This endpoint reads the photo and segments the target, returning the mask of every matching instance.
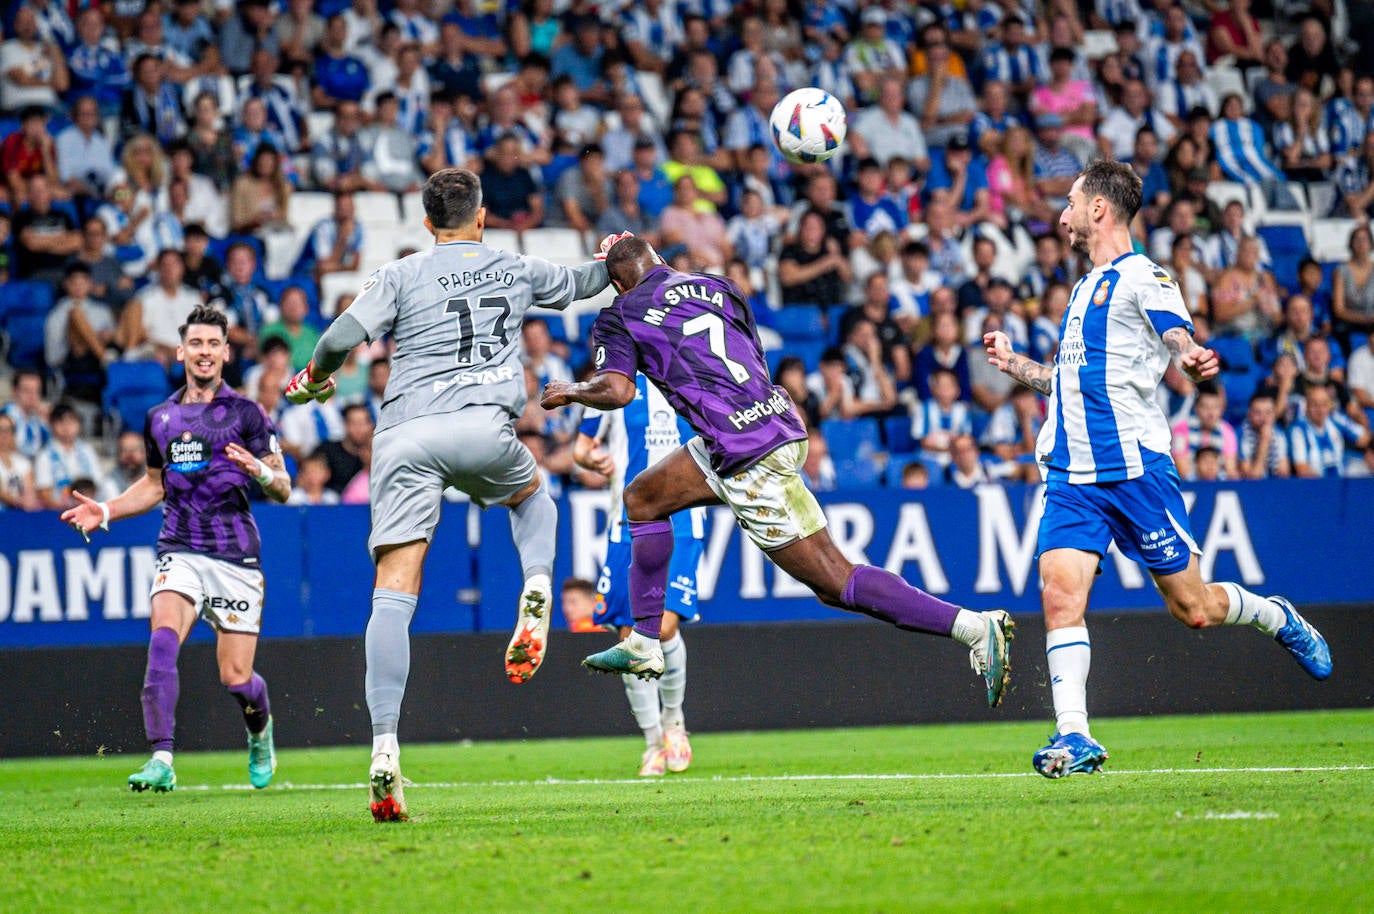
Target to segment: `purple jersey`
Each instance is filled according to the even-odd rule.
[[[257,403],[239,395],[223,383],[211,403],[181,404],[184,388],[147,413],[144,435],[148,468],[162,470],[165,492],[162,529],[158,541],[158,553],[191,552],[252,567],[259,566],[261,543],[258,529],[250,511],[248,493],[250,478],[223,453],[227,443],[237,442],[259,458],[279,451],[274,427]]]
[[[592,332],[597,370],[616,371],[633,379],[637,369],[654,382],[681,417],[703,438],[716,472],[723,476],[738,474],[787,442],[808,437],[787,393],[771,383],[750,308],[732,283],[717,276],[680,273],[660,266],[650,271],[641,284],[620,296],[597,316]]]

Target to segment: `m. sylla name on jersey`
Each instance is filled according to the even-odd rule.
[[[791,404],[783,395],[781,391],[775,390],[770,400],[764,401],[756,400],[753,406],[732,413],[728,418],[737,430],[741,430],[746,426],[766,417],[785,413],[792,408]]]
[[[713,291],[703,284],[688,283],[668,288],[663,295],[664,308],[648,308],[642,319],[653,326],[661,325],[668,312],[675,306],[685,300],[695,300],[712,305],[723,310],[725,301],[724,293],[718,290]]]
[[[509,286],[513,285],[515,281],[515,273],[508,270],[494,270],[464,271],[460,273],[454,272],[444,275],[435,276],[435,280],[446,293],[455,289],[465,289],[486,282]]]

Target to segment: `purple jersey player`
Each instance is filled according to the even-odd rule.
[[[820,507],[798,472],[806,456],[806,432],[785,390],[771,385],[749,306],[731,283],[717,277],[671,271],[642,238],[603,241],[609,277],[621,295],[599,314],[593,329],[596,376],[581,384],[549,383],[540,402],[548,409],[576,402],[603,409],[617,409],[634,398],[636,370],[651,379],[699,435],[635,478],[624,491],[624,505],[632,537],[630,598],[635,627],[628,639],[583,661],[593,669],[656,679],[665,668],[659,638],[673,537],[669,516],[683,509],[722,502],[732,507],[742,529],[781,569],[806,584],[827,605],[868,615],[905,629],[952,637],[969,646],[975,668],[983,675],[989,705],[999,704],[1009,677],[1008,646],[1012,624],[1005,611],[975,613],[939,600],[879,567],[850,564],[830,539]]]
[[[108,503],[77,496],[80,502],[61,517],[85,536],[95,528],[107,529],[111,520],[142,514],[163,502],[163,523],[158,542],[159,557],[152,592],[150,644],[142,697],[146,734],[154,756],[127,780],[133,790],[167,791],[176,787],[172,756],[175,710],[178,693],[177,654],[199,615],[216,630],[220,678],[240,704],[248,731],[250,783],[258,789],[269,785],[276,765],[266,681],[252,669],[265,594],[258,530],[249,509],[249,485],[256,482],[272,500],[285,503],[291,488],[271,423],[257,404],[233,392],[222,382],[222,370],[229,353],[226,316],[214,308],[196,308],[181,328],[177,358],[186,365],[186,386],[146,415],[145,433],[148,473]]]

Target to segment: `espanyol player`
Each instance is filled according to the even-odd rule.
[[[638,476],[624,491],[624,505],[632,537],[629,596],[634,628],[626,640],[583,661],[596,671],[658,678],[666,669],[660,638],[674,537],[670,517],[687,508],[722,503],[729,504],[746,534],[782,569],[806,585],[827,605],[871,616],[904,629],[950,637],[970,647],[974,667],[983,676],[989,706],[999,704],[1007,683],[1011,620],[1005,611],[974,613],[934,597],[881,568],[849,563],[830,538],[823,513],[799,472],[806,455],[807,434],[786,391],[771,384],[749,305],[731,282],[716,276],[672,271],[645,240],[632,237],[610,243],[605,263],[619,296],[600,312],[592,329],[597,375],[582,383],[552,382],[546,387],[540,404],[549,409],[575,402],[602,409],[616,409],[633,401],[637,371],[653,382],[698,435]]]
[[[274,501],[285,504],[292,488],[271,423],[258,404],[233,392],[221,379],[228,356],[227,319],[217,308],[197,307],[181,328],[177,358],[185,364],[187,385],[148,412],[144,433],[148,472],[117,497],[101,503],[77,494],[80,503],[60,516],[84,536],[114,520],[143,514],[163,502],[163,522],[158,541],[158,561],[151,596],[151,632],[142,698],[146,735],[154,756],[127,780],[132,790],[170,791],[176,787],[172,750],[179,683],[176,661],[180,647],[199,616],[215,629],[220,679],[241,706],[248,733],[250,782],[254,788],[268,787],[276,766],[271,712],[266,683],[253,667],[265,595],[259,533],[249,507],[248,488],[254,482]]]
[[[1188,311],[1174,278],[1147,257],[1134,252],[1128,226],[1142,203],[1142,181],[1128,164],[1098,160],[1082,172],[1073,185],[1060,221],[1076,250],[1096,266],[1076,283],[1060,327],[1062,337],[1054,366],[1042,365],[1014,352],[1006,335],[998,331],[984,336],[990,364],[1049,397],[1048,419],[1037,440],[1037,458],[1048,484],[1039,534],[1039,565],[1047,633],[1047,658],[1057,722],[1056,734],[1032,759],[1037,771],[1050,778],[1100,770],[1108,752],[1090,736],[1085,702],[1091,648],[1084,619],[1091,587],[1100,562],[1112,541],[1127,555],[1146,565],[1172,616],[1194,628],[1248,623],[1275,637],[1314,679],[1326,679],[1331,673],[1330,651],[1322,637],[1283,596],[1260,597],[1231,582],[1203,584],[1176,469],[1170,457],[1170,428],[1153,396],[1171,359],[1195,382],[1214,376],[1220,368],[1216,354],[1194,342]]]
[[[594,622],[616,630],[622,640],[630,636],[634,623],[628,596],[631,541],[623,507],[623,486],[649,467],[657,464],[694,435],[655,385],[637,373],[633,400],[619,411],[586,410],[573,452],[578,464],[609,476],[611,503],[606,557],[598,585]],[[666,667],[657,682],[629,674],[622,675],[630,708],[647,742],[638,774],[647,778],[686,770],[693,758],[683,710],[687,680],[687,653],[679,622],[698,619],[697,570],[703,548],[705,508],[695,508],[671,516],[674,543],[660,637]]]

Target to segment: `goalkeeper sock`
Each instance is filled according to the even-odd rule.
[[[557,530],[557,509],[541,477],[539,488],[517,506],[510,508],[510,521],[512,537],[521,561],[523,576],[527,580],[536,575],[552,576]]]
[[[1058,733],[1076,733],[1090,737],[1086,707],[1086,685],[1090,664],[1091,651],[1088,630],[1084,625],[1053,630],[1046,633],[1046,652]]]
[[[365,692],[374,736],[397,733],[401,704],[403,699],[410,666],[410,652],[408,628],[417,603],[417,595],[375,588],[372,598],[372,610],[365,634],[365,649],[366,663]]]
[[[670,640],[662,642],[665,670],[657,682],[658,692],[662,705],[662,724],[665,729],[685,726],[683,710],[687,680],[687,652],[684,639],[679,632]]]
[[[175,726],[175,710],[179,694],[179,679],[176,665],[180,642],[177,632],[170,628],[163,627],[154,630],[150,635],[147,664],[142,695],[146,739],[153,750],[171,753]]]
[[[1275,635],[1286,624],[1287,616],[1277,603],[1252,593],[1232,582],[1223,582],[1216,585],[1222,588],[1228,599],[1228,613],[1224,624],[1229,625],[1248,624],[1256,627],[1270,635]]]
[[[270,715],[270,705],[265,680],[254,671],[249,681],[241,685],[227,687],[241,706],[246,726],[250,733],[261,734],[265,728]]]
[[[661,723],[658,688],[658,684],[650,680],[643,680],[636,676],[625,673],[622,678],[633,716],[644,735],[646,746],[655,747],[663,745],[663,732]]]

